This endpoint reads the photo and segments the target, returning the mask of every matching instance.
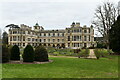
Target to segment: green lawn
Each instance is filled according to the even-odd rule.
[[[50,59],[55,60],[51,63],[43,64],[3,64],[2,67],[3,73],[2,77],[5,78],[117,78],[118,76],[118,56],[112,56],[112,59],[104,58],[100,58],[99,60],[91,59],[87,59],[73,58],[57,57],[50,57]]]
[[[2,64],[0,64],[0,78],[2,78]]]

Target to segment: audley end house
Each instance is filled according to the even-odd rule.
[[[93,47],[95,45],[94,38],[94,30],[92,25],[89,27],[85,26],[81,27],[80,24],[81,23],[75,23],[73,22],[71,26],[68,28],[61,30],[44,30],[44,28],[37,23],[33,27],[33,28],[23,24],[21,24],[19,28],[10,28],[9,31],[8,37],[8,41],[10,45],[18,45],[20,47],[24,47],[28,44],[33,45],[31,46],[36,46],[43,45],[47,47],[51,47],[66,48],[74,48],[72,49],[87,47],[87,48],[89,47]]]

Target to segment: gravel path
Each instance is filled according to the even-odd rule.
[[[90,49],[90,53],[88,57],[89,58],[96,58],[95,53],[94,55],[94,50],[92,49]]]
[[[10,61],[7,63],[5,64],[43,64],[53,62],[53,60],[50,60],[46,62],[40,62],[36,61],[32,62],[23,62],[22,60],[16,61],[10,60],[12,61]]]

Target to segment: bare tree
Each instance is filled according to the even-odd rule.
[[[103,5],[98,6],[95,11],[95,17],[93,22],[91,22],[95,25],[95,29],[97,29],[103,37],[104,39],[104,43],[106,44],[108,51],[109,49],[109,31],[111,28],[112,24],[116,21],[117,15],[117,7],[115,7],[113,3],[108,2],[104,2]]]

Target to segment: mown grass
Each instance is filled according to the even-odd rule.
[[[117,78],[118,76],[118,56],[111,56],[111,59],[105,58],[100,58],[99,60],[91,59],[86,59],[74,58],[58,57],[50,57],[50,59],[55,60],[51,63],[43,64],[3,64],[2,67],[3,72],[2,77],[5,78]]]
[[[0,64],[0,78],[2,78],[2,64]]]

